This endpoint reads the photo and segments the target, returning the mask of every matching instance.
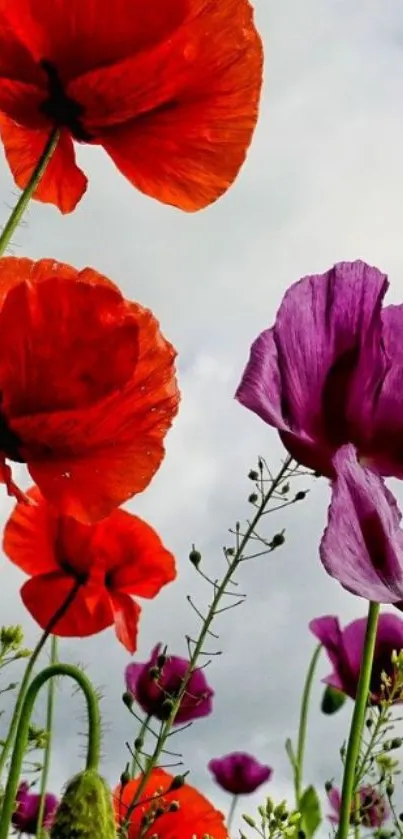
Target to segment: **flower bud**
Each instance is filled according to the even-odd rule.
[[[159,679],[160,673],[160,668],[157,666],[152,666],[149,670],[148,672],[151,679],[155,681]]]
[[[174,801],[170,802],[168,809],[169,812],[178,812],[180,808],[180,805],[178,801]]]
[[[201,561],[202,557],[200,552],[196,550],[194,544],[189,554],[189,559],[190,561],[194,566],[196,568],[198,567]]]
[[[98,836],[104,839],[116,839],[116,833],[114,813],[111,793],[106,783],[96,770],[86,770],[73,777],[68,783],[57,811],[50,833],[51,839],[80,839],[93,839]]]
[[[131,710],[132,706],[133,706],[134,698],[132,694],[128,691],[125,691],[122,696],[122,700],[125,705]]]
[[[164,666],[167,660],[167,657],[165,653],[160,653],[157,658],[157,667],[161,670]]]
[[[302,500],[305,499],[307,493],[305,492],[307,491],[298,491],[295,496],[293,500],[297,502]]]
[[[403,739],[401,738],[396,738],[398,737],[391,739],[390,748],[392,749],[396,749],[401,747],[403,743]]]
[[[256,470],[252,469],[251,469],[248,475],[248,478],[253,481],[256,482],[259,478],[258,472]]]
[[[254,819],[247,814],[242,814],[242,817],[246,824],[252,828],[254,828],[256,827],[256,823]]]
[[[174,703],[172,699],[166,698],[163,702],[161,706],[161,717],[164,719],[168,719],[171,713]]]
[[[123,787],[127,785],[130,781],[131,779],[131,775],[129,769],[129,765],[127,762],[125,769],[122,773],[120,777],[120,782],[122,786]]]
[[[325,789],[326,793],[328,793],[332,790],[333,786],[332,782],[330,781],[326,781],[325,784]]]
[[[256,493],[252,493],[248,498],[249,503],[254,504],[258,501],[258,496]]]
[[[179,789],[185,784],[185,779],[182,775],[178,775],[173,778],[169,788],[169,792]]]
[[[1,627],[0,632],[0,642],[2,646],[13,649],[17,649],[22,643],[24,638],[23,631],[21,626],[9,626],[7,627]]]
[[[285,539],[284,532],[280,532],[276,534],[275,534],[272,539],[270,545],[271,548],[274,549],[283,545],[285,541]]]
[[[144,738],[139,736],[139,737],[136,738],[134,742],[134,747],[136,751],[141,751],[144,745]]]

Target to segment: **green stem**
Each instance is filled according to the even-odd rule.
[[[0,824],[0,839],[7,839],[12,816],[15,806],[15,801],[23,760],[27,745],[30,720],[39,691],[48,680],[58,676],[67,676],[75,680],[85,695],[87,705],[88,721],[88,739],[86,765],[87,770],[98,770],[100,755],[100,738],[101,728],[98,701],[94,690],[88,678],[76,666],[59,663],[43,669],[33,680],[26,693],[21,711],[11,762],[9,775],[2,805]]]
[[[355,792],[354,799],[354,839],[360,839],[360,824],[359,820],[360,814],[360,809],[361,805],[359,792]]]
[[[237,795],[233,795],[227,818],[227,828],[228,834],[230,830],[232,825],[239,796]]]
[[[4,744],[0,757],[0,780],[4,769],[9,752],[13,744],[22,706],[32,672],[36,662],[49,636],[59,620],[65,613],[73,601],[81,585],[77,582],[73,587],[65,601],[56,612],[43,633],[38,643],[34,649],[26,667],[17,698],[7,737]]]
[[[59,130],[56,128],[51,131],[41,156],[33,172],[27,185],[21,194],[0,236],[0,256],[3,255],[12,237],[22,218],[31,198],[37,187],[54,152],[59,138]]]
[[[163,727],[154,750],[147,763],[146,768],[136,790],[133,800],[128,808],[124,822],[120,829],[123,836],[130,823],[131,814],[137,805],[146,786],[151,773],[159,758],[178,712],[189,681],[194,670],[222,598],[233,575],[242,560],[243,553],[260,520],[266,509],[269,502],[279,486],[285,478],[293,458],[288,457],[272,482],[270,487],[261,502],[253,518],[249,523],[245,533],[240,540],[234,555],[220,584],[215,585],[213,597],[189,662],[188,667],[172,707],[170,714]]]
[[[356,768],[360,750],[362,733],[364,725],[370,685],[380,605],[370,601],[368,613],[366,632],[359,679],[354,709],[352,718],[345,762],[339,825],[337,839],[347,839],[349,831],[352,806],[356,780]]]
[[[50,679],[48,688],[47,707],[46,722],[47,740],[44,754],[44,758],[41,777],[40,796],[37,825],[37,835],[40,839],[44,835],[42,827],[45,809],[46,794],[50,767],[53,729],[55,690],[55,679]],[[51,642],[51,653],[50,662],[52,666],[56,664],[58,659],[58,650],[57,652],[58,643],[57,638],[53,636]]]
[[[322,646],[320,643],[316,648],[311,659],[307,674],[302,697],[299,723],[297,751],[294,773],[294,782],[296,805],[297,811],[300,806],[302,787],[304,757],[306,741],[308,715],[309,705],[315,672]]]

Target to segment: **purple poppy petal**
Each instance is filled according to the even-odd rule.
[[[403,416],[403,348],[402,344],[403,320],[403,305],[385,307],[382,314],[383,341],[389,362],[373,408],[373,414],[370,425],[371,437],[369,445],[368,458],[368,463],[374,463],[382,474],[395,476],[399,478],[403,478],[403,451],[402,438]]]
[[[36,835],[40,801],[41,796],[39,794],[30,792],[30,788],[27,782],[22,782],[19,786],[16,796],[16,808],[12,818],[12,825],[19,831],[28,835]],[[50,793],[46,793],[43,818],[43,826],[50,829],[58,804],[58,799]]]
[[[235,795],[248,794],[254,792],[257,788],[270,779],[273,770],[268,766],[261,764],[252,756],[243,752],[233,752],[220,758],[210,760],[208,767],[220,787],[225,790]]]
[[[236,395],[237,399],[281,432],[283,440],[292,454],[313,468],[317,468],[320,461],[329,472],[331,454],[334,449],[351,439],[348,426],[349,388],[355,377],[355,402],[360,396],[360,404],[367,403],[375,383],[363,374],[371,368],[360,360],[363,351],[374,361],[374,351],[380,342],[381,320],[381,304],[388,285],[386,275],[358,260],[352,263],[340,263],[324,274],[305,277],[287,291],[278,312],[274,328],[263,333],[253,345],[250,358]],[[362,393],[358,388],[355,370],[361,368]],[[295,449],[295,436],[301,445]]]
[[[309,624],[309,629],[321,643],[325,648],[329,658],[334,667],[334,671],[323,679],[326,684],[345,692],[345,681],[342,676],[343,672],[343,663],[341,659],[344,655],[342,636],[340,625],[338,618],[334,616],[325,616],[311,620]]]
[[[345,446],[338,452],[333,461],[337,476],[333,484],[332,500],[329,508],[328,522],[320,547],[320,557],[327,572],[334,577],[348,590],[369,600],[384,603],[394,603],[403,599],[403,535],[398,527],[401,516],[395,501],[379,476],[367,468],[358,464],[354,446]]]

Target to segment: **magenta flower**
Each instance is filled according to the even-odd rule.
[[[403,476],[403,392],[401,386],[403,371],[403,346],[401,340],[403,325],[403,306],[389,306],[382,310],[382,301],[388,287],[387,277],[377,269],[358,261],[339,263],[324,274],[305,277],[288,289],[282,301],[273,327],[263,332],[253,343],[249,360],[236,394],[238,401],[257,414],[267,423],[276,428],[289,452],[301,463],[326,475],[332,475],[332,456],[341,445],[352,441],[362,455],[384,474]]]
[[[154,648],[148,661],[141,663],[130,663],[125,670],[126,687],[145,712],[161,720],[165,719],[170,709],[169,699],[176,699],[189,664],[188,660],[175,656],[167,656],[166,660],[161,669],[158,679],[152,669],[156,668],[162,644],[158,644]],[[196,668],[190,678],[178,712],[175,718],[175,724],[185,723],[210,714],[212,710],[212,698],[215,692],[209,687],[202,669]]]
[[[29,835],[36,835],[38,828],[38,820],[40,800],[40,795],[35,793],[31,793],[28,782],[23,782],[19,785],[16,797],[16,808],[12,817],[12,825],[21,833]],[[54,816],[58,806],[58,800],[54,795],[47,793],[45,797],[45,802],[43,824],[44,828],[48,830],[51,828]]]
[[[336,688],[352,698],[356,698],[366,627],[366,618],[358,619],[349,624],[342,630],[338,618],[330,615],[314,619],[310,622],[309,627],[313,634],[322,643],[333,666],[333,672],[322,681]],[[391,660],[393,650],[399,652],[403,647],[403,620],[397,615],[383,613],[379,618],[370,686],[371,696],[371,702],[375,704],[380,701],[381,691],[381,675],[383,671],[394,680],[394,670]]]
[[[251,794],[260,786],[271,778],[272,770],[269,766],[261,764],[252,756],[243,752],[233,752],[225,756],[210,760],[208,767],[220,787],[234,795]]]
[[[359,465],[354,446],[344,446],[337,453],[333,460],[336,476],[332,485],[332,499],[328,514],[328,523],[320,545],[320,557],[327,572],[334,577],[349,591],[374,602],[394,604],[398,608],[403,608],[403,533],[399,526],[401,515],[393,495],[386,487],[382,479],[369,468]]]
[[[360,800],[360,804],[359,817],[363,826],[367,828],[379,828],[386,822],[389,816],[389,810],[385,798],[379,794],[377,790],[369,785],[360,788],[358,792]],[[341,796],[340,792],[337,788],[333,787],[328,791],[328,800],[334,811],[328,818],[334,824],[338,824],[341,804]],[[351,824],[355,824],[354,812],[352,809]]]

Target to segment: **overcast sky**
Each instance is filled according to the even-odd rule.
[[[138,653],[141,661],[158,640],[168,643],[173,653],[185,653],[184,634],[195,632],[196,620],[185,599],[188,592],[201,602],[206,592],[187,560],[190,544],[196,542],[214,576],[219,576],[227,528],[248,514],[248,472],[261,452],[275,469],[282,455],[274,432],[232,399],[254,337],[271,323],[286,287],[301,276],[327,269],[336,261],[361,258],[387,272],[391,280],[390,301],[403,300],[403,16],[401,0],[280,0],[257,0],[256,17],[266,48],[265,86],[259,125],[244,170],[228,194],[208,210],[188,216],[136,193],[99,150],[80,148],[79,155],[90,180],[88,193],[73,215],[63,218],[55,208],[34,204],[14,241],[12,253],[35,257],[52,256],[81,268],[89,264],[118,283],[126,295],[152,308],[179,354],[179,379],[183,398],[179,416],[167,440],[167,457],[149,489],[128,506],[156,527],[177,558],[179,579],[156,600],[145,604]],[[303,504],[267,522],[269,534],[286,525],[288,538],[282,551],[243,568],[240,579],[249,600],[238,610],[221,617],[219,624],[222,657],[212,663],[207,675],[216,692],[215,715],[199,722],[177,740],[193,782],[224,809],[228,798],[212,783],[205,767],[210,757],[242,748],[274,767],[273,781],[240,808],[250,812],[267,791],[277,799],[291,793],[290,774],[283,748],[285,738],[296,734],[300,690],[315,642],[306,628],[311,617],[333,612],[347,621],[365,613],[365,603],[348,595],[327,577],[318,560],[318,543],[325,521],[329,489],[321,480]],[[124,741],[137,735],[121,702],[122,672],[129,659],[109,629],[99,637],[61,643],[61,658],[84,663],[95,683],[104,687],[104,772],[111,784],[116,783],[126,760]],[[346,731],[351,704],[336,719],[321,719],[317,710],[323,688],[317,684],[305,779],[322,787],[327,778],[340,776],[338,750]],[[81,766],[81,704],[64,688],[58,703],[58,729],[51,777],[55,791]],[[22,622],[32,643],[38,630],[23,609],[17,592],[24,576],[2,561],[1,622]],[[0,183],[4,219],[16,196],[13,183],[2,157]],[[320,667],[321,678],[330,670],[325,657]],[[3,500],[4,518],[12,506]]]

